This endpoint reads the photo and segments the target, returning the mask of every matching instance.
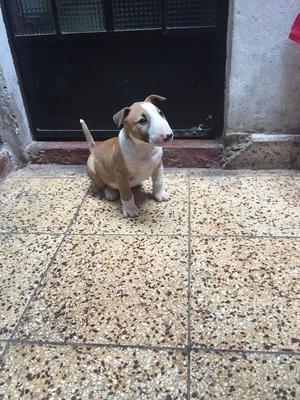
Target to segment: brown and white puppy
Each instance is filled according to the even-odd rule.
[[[89,145],[90,153],[87,164],[87,173],[91,180],[100,188],[104,190],[105,195],[108,200],[117,200],[119,190],[121,199],[124,217],[137,217],[139,212],[134,199],[132,188],[151,177],[153,182],[153,197],[160,202],[169,200],[169,196],[163,187],[162,145],[173,139],[173,133],[165,117],[155,103],[167,100],[163,97],[155,95],[150,95],[142,102],[136,102],[129,107],[125,107],[114,115],[113,120],[121,129],[117,138],[113,138],[105,141],[100,146],[96,146],[91,134],[84,121],[80,120],[84,134]]]

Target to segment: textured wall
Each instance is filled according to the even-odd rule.
[[[232,0],[232,9],[233,7],[231,54],[228,71],[229,76],[227,100],[227,131],[244,132],[250,131],[300,133],[300,46],[288,39],[288,35],[292,24],[296,16],[300,11],[300,0]]]
[[[31,142],[31,136],[23,101],[20,90],[11,52],[9,45],[5,27],[4,25],[2,13],[0,7],[0,135],[2,143],[9,149],[17,164],[23,164],[26,160],[26,155],[24,149],[27,144]]]

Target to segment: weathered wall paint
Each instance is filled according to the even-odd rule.
[[[14,64],[12,55],[8,40],[6,29],[4,24],[2,12],[0,6],[0,131],[1,141],[8,149],[17,164],[22,164],[26,162],[25,148],[32,140],[27,117]]]
[[[225,119],[228,132],[273,132],[300,133],[300,46],[287,38],[295,17],[300,11],[300,0],[232,0],[231,28],[229,32],[229,40],[231,40],[228,71],[227,115]]]

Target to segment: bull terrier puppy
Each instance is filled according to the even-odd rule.
[[[137,217],[139,212],[136,206],[132,189],[151,177],[153,184],[153,196],[157,202],[169,201],[169,196],[163,187],[162,146],[173,139],[173,133],[162,111],[156,106],[157,102],[167,100],[159,95],[150,95],[142,102],[136,102],[129,107],[125,107],[113,116],[114,121],[121,130],[117,138],[112,138],[96,145],[90,132],[84,121],[80,120],[81,125],[90,149],[90,155],[87,162],[87,173],[90,178],[100,189],[104,190],[106,200],[117,200],[119,191],[122,207],[124,217]]]

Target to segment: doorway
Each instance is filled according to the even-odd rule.
[[[112,115],[121,108],[154,93],[167,97],[168,101],[161,106],[178,138],[216,138],[221,135],[223,127],[227,22],[228,14],[228,0],[7,0],[2,0],[8,29],[11,38],[18,70],[35,140],[45,141],[54,140],[82,140],[83,136],[79,124],[79,117],[86,120],[95,138],[99,140],[117,135],[118,131],[112,121]]]

